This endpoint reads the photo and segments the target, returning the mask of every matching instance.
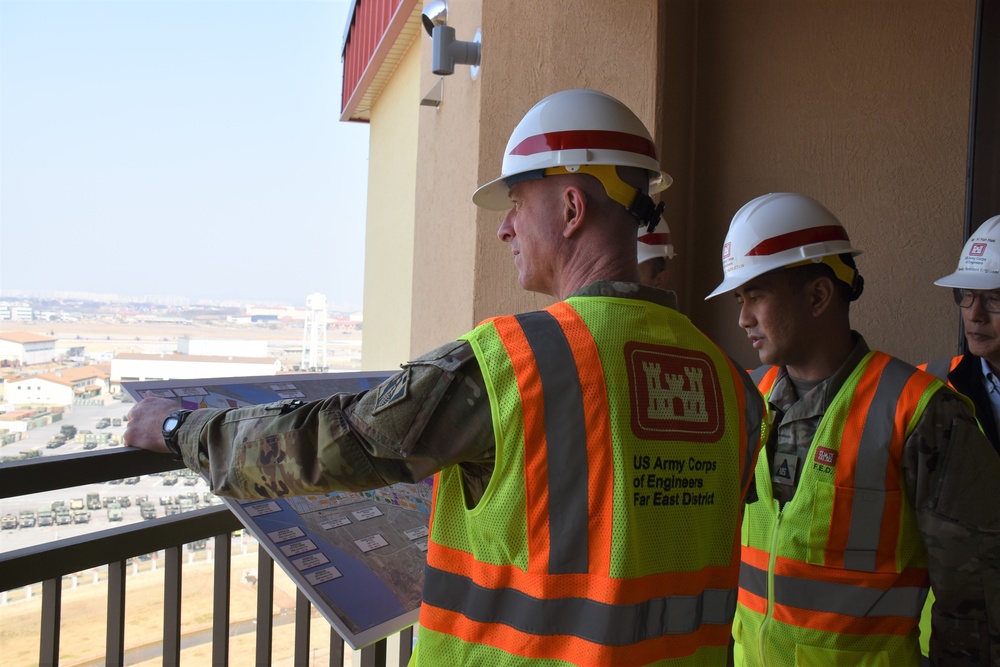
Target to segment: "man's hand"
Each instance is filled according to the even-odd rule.
[[[169,399],[154,397],[147,397],[140,401],[129,411],[126,431],[123,438],[125,445],[163,453],[171,453],[163,440],[162,431],[163,422],[170,414],[181,408],[177,402]]]

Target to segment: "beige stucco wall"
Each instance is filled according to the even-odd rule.
[[[365,246],[364,312],[362,362],[362,370],[384,370],[396,368],[410,357],[411,316],[411,297],[414,278],[414,220],[419,116],[420,42],[415,39],[372,108],[368,172],[367,220]]]
[[[952,354],[957,342],[957,312],[946,289],[934,287],[932,281],[952,270],[961,248],[974,0],[916,2],[912,0],[790,2],[730,0],[698,3],[695,39],[696,78],[688,94],[696,113],[690,113],[691,165],[675,187],[686,189],[690,204],[674,232],[680,239],[676,281],[686,287],[683,305],[697,323],[747,365],[757,361],[736,323],[737,311],[728,295],[704,304],[701,300],[721,279],[720,249],[730,219],[743,202],[766,192],[792,190],[815,196],[840,218],[863,255],[857,258],[867,289],[852,309],[853,325],[875,346],[914,362]],[[689,20],[686,9],[679,20]]]
[[[473,326],[473,284],[475,280],[476,208],[470,200],[477,183],[476,161],[479,150],[478,127],[480,120],[482,68],[478,79],[473,80],[470,66],[457,65],[454,74],[443,77],[443,103],[439,107],[420,106],[419,169],[420,186],[416,193],[416,235],[414,253],[416,269],[413,285],[413,333],[410,353],[417,355],[466,332]],[[456,29],[456,40],[472,41],[481,24],[478,1],[463,0],[449,3],[448,25]],[[431,38],[423,32],[421,39],[423,46],[420,83],[421,97],[432,89],[442,78],[431,73]],[[484,35],[484,63],[490,62],[492,37]]]
[[[728,296],[706,303],[701,299],[721,280],[720,251],[730,219],[742,203],[767,191],[796,190],[818,198],[842,219],[863,254],[858,260],[868,288],[853,310],[854,325],[876,346],[915,362],[952,353],[957,343],[957,315],[947,292],[931,282],[951,270],[961,246],[974,1],[864,0],[715,0],[623,0],[581,3],[573,0],[482,2],[451,2],[449,22],[463,41],[482,28],[484,61],[477,81],[463,65],[444,81],[444,103],[438,108],[418,107],[419,126],[410,352],[415,355],[464,332],[485,317],[545,306],[551,299],[521,291],[508,250],[495,236],[502,214],[477,210],[469,200],[476,186],[498,175],[506,138],[525,111],[546,94],[569,87],[592,87],[612,94],[631,106],[656,136],[664,165],[676,182],[663,196],[679,256],[672,265],[682,310],[747,366],[757,362],[736,322],[737,311]],[[422,34],[418,97],[430,90],[439,78],[430,72],[430,39]],[[375,327],[366,322],[365,350]]]

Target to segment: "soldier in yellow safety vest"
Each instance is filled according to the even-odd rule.
[[[464,336],[405,365],[402,371],[366,394],[334,396],[314,403],[235,410],[179,411],[171,401],[144,399],[130,413],[126,444],[179,455],[190,468],[209,471],[216,493],[243,498],[377,488],[396,481],[416,481],[436,473],[419,634],[411,663],[422,666],[725,666],[739,578],[739,523],[762,437],[764,404],[750,377],[677,311],[675,294],[638,284],[636,228],[654,231],[663,208],[649,197],[671,182],[659,167],[652,138],[640,120],[621,102],[593,90],[566,90],[543,99],[526,113],[509,140],[499,177],[478,189],[472,200],[483,208],[506,211],[497,236],[510,248],[521,287],[559,300],[544,310],[489,319]]]
[[[792,192],[758,196],[735,214],[723,248],[724,280],[710,297],[732,292],[740,306],[739,321],[764,365],[753,373],[773,418],[772,431],[756,467],[756,501],[748,505],[742,531],[742,567],[737,615],[733,626],[736,665],[919,665],[918,622],[929,587],[938,595],[929,654],[935,665],[1000,665],[1000,504],[995,500],[1000,461],[979,429],[968,401],[936,378],[882,352],[870,350],[861,335],[851,329],[848,305],[860,296],[864,284],[854,261],[857,251],[837,218],[813,199]]]

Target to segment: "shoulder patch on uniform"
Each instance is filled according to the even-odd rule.
[[[410,372],[409,368],[406,368],[382,384],[377,389],[376,401],[374,409],[372,409],[371,414],[376,414],[404,400],[408,397],[408,389]]]

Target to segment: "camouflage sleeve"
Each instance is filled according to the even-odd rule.
[[[402,370],[368,393],[340,394],[302,405],[287,401],[230,410],[197,410],[183,425],[178,438],[186,466],[208,474],[214,493],[235,498],[262,498],[378,488],[396,482],[416,482],[454,463],[476,474],[491,474],[494,449],[491,411],[480,371],[469,345],[455,341],[404,365]]]
[[[941,390],[931,401],[904,446],[904,472],[908,495],[916,510],[918,525],[927,548],[929,573],[935,598],[932,614],[930,653],[932,664],[941,666],[980,664],[1000,665],[1000,503],[997,498],[1000,487],[1000,458],[982,433],[966,403],[950,390]]]

